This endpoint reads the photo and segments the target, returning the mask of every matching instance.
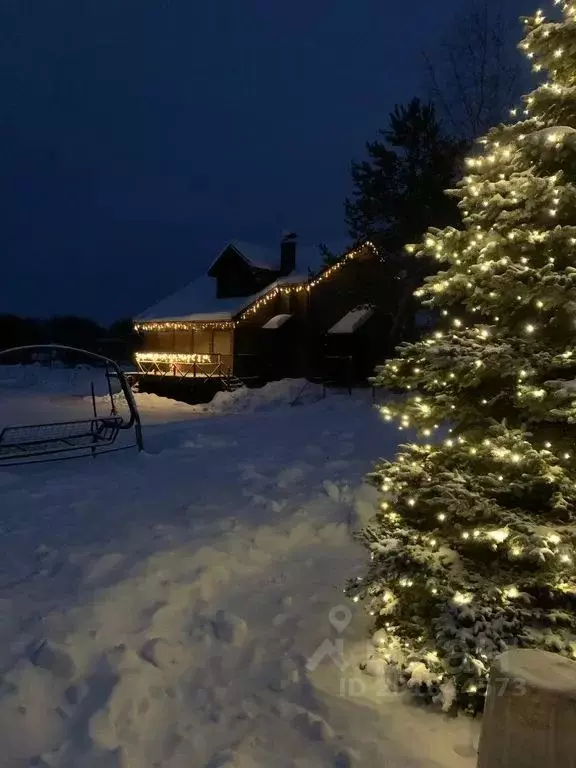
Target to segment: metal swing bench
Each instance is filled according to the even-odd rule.
[[[40,462],[74,457],[80,455],[93,455],[134,447],[143,450],[141,422],[132,391],[121,368],[113,360],[88,351],[60,345],[35,345],[8,349],[0,351],[0,366],[6,357],[23,356],[33,360],[43,357],[50,360],[58,354],[79,359],[86,358],[104,372],[107,381],[111,407],[109,415],[99,417],[97,413],[93,382],[91,386],[93,416],[89,418],[48,423],[7,426],[0,430],[0,465]],[[124,419],[117,411],[111,383],[114,379],[118,381],[128,407],[129,419]],[[114,445],[120,432],[134,430],[135,441],[119,447]]]

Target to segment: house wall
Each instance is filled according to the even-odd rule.
[[[216,357],[230,368],[232,364],[233,348],[233,329],[217,329],[203,328],[205,329],[159,331],[142,331],[143,341],[141,352],[192,354],[209,354]]]
[[[344,265],[310,290],[278,295],[238,324],[235,335],[235,369],[239,376],[260,374],[267,379],[289,376],[334,377],[344,379],[365,380],[373,371],[374,367],[392,354],[393,348],[390,338],[392,319],[402,293],[402,288],[388,264],[370,251]],[[328,330],[347,313],[358,306],[367,303],[374,305],[376,310],[373,316],[353,334],[327,334]],[[261,327],[273,316],[290,312],[292,316],[280,329],[270,330]]]
[[[242,378],[262,381],[300,376],[364,380],[371,374],[375,366],[391,356],[394,346],[391,329],[398,306],[409,287],[396,279],[399,269],[376,255],[371,249],[367,249],[308,290],[279,292],[255,311],[237,319],[235,329],[222,330],[208,329],[144,333],[143,351],[221,355],[226,367]],[[353,334],[329,334],[328,330],[347,313],[363,303],[376,306],[375,314]],[[266,322],[278,314],[291,314],[290,319],[278,329],[263,329]],[[233,252],[228,266],[237,279],[243,268],[237,264],[238,258]],[[220,259],[217,268],[224,262]]]
[[[396,278],[397,271],[369,250],[361,256],[349,262],[311,290],[309,325],[313,330],[308,347],[310,368],[313,374],[341,380],[364,381],[371,375],[376,365],[391,357],[395,345],[390,335],[394,317],[404,288]],[[352,334],[329,334],[328,330],[350,311],[363,304],[371,304],[376,308],[373,316]]]
[[[306,366],[305,350],[303,344],[306,333],[308,293],[304,291],[296,292],[278,293],[256,312],[239,321],[235,330],[235,374],[243,378],[256,378],[264,380],[272,380],[285,377],[305,376]],[[270,319],[278,314],[292,314],[291,318],[278,329],[264,329],[263,325]]]

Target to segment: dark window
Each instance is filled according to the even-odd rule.
[[[232,355],[232,332],[227,330],[216,330],[214,333],[214,353],[224,355]]]
[[[184,331],[180,330],[175,332],[174,337],[174,351],[181,354],[184,353],[188,353],[192,352],[192,342],[193,336],[191,331]]]
[[[156,334],[156,340],[155,347],[152,351],[163,352],[173,352],[174,348],[174,333],[171,331],[161,331]]]
[[[212,331],[208,330],[194,330],[193,351],[196,354],[210,354],[212,351],[211,347],[212,337]]]

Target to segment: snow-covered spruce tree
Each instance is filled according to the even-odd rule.
[[[416,292],[426,305],[440,309],[442,319],[436,331],[419,343],[402,345],[396,358],[377,371],[377,384],[409,392],[381,409],[386,420],[398,420],[400,430],[418,430],[420,440],[402,446],[394,461],[382,461],[371,476],[382,492],[381,510],[360,535],[372,554],[368,574],[348,586],[348,593],[375,617],[377,652],[399,672],[400,680],[418,693],[443,704],[473,711],[482,709],[490,661],[508,647],[544,648],[568,656],[576,655],[576,113],[576,0],[571,0],[558,23],[547,23],[540,11],[525,21],[526,35],[521,47],[548,79],[527,97],[521,121],[493,129],[467,164],[468,173],[455,192],[464,216],[462,229],[430,230],[423,244],[409,249],[421,255],[435,256],[446,267]]]

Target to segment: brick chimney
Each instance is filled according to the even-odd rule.
[[[296,267],[296,257],[297,235],[294,233],[285,232],[282,236],[280,250],[280,276],[286,276],[292,273]]]

